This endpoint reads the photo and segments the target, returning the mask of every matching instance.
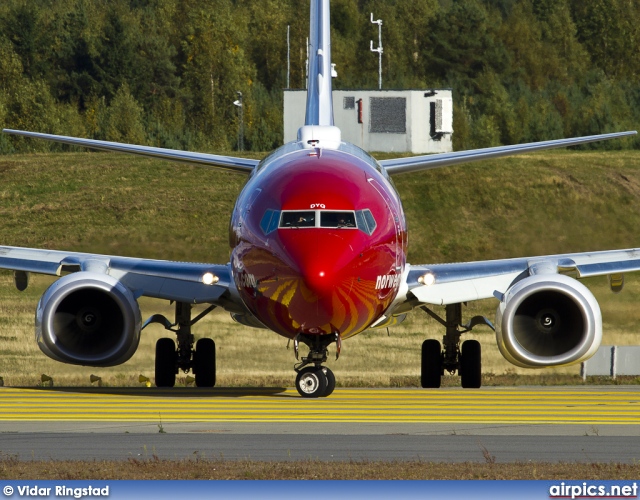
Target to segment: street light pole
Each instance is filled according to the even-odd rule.
[[[238,129],[238,151],[244,151],[244,137],[243,114],[243,99],[242,92],[237,91],[238,99],[233,103],[238,109],[239,120]]]
[[[370,51],[379,53],[379,91],[382,87],[382,56],[383,52],[382,39],[381,29],[383,23],[381,19],[374,21],[373,18],[373,13],[371,13],[371,24],[378,24],[379,36],[379,41],[378,48],[374,49],[373,46],[373,42],[371,39],[370,46]]]

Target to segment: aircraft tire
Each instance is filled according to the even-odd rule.
[[[334,373],[327,367],[323,367],[322,370],[326,377],[327,381],[327,386],[325,391],[322,397],[326,397],[332,394],[335,388],[336,384],[336,379]]]
[[[176,378],[176,364],[177,354],[174,340],[170,338],[161,338],[157,340],[156,346],[155,367],[155,383],[157,387],[174,387]]]
[[[426,339],[422,345],[421,370],[421,386],[424,388],[438,388],[441,386],[442,366],[441,345],[439,341],[434,339]]]
[[[195,385],[198,387],[214,387],[216,380],[216,365],[215,342],[209,338],[202,338],[197,341],[195,350],[193,356],[193,371],[195,375]]]
[[[461,386],[464,388],[481,388],[481,344],[476,340],[468,340],[463,342],[460,355],[460,367],[459,371],[461,379]]]
[[[314,366],[309,366],[299,371],[296,380],[296,388],[301,396],[305,398],[316,398],[324,396],[326,392],[328,380],[322,368],[317,368]]]

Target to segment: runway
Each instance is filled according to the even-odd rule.
[[[311,400],[300,398],[294,388],[240,389],[72,388],[0,388],[0,453],[27,459],[96,459],[156,456],[163,458],[182,458],[198,456],[269,460],[317,459],[324,460],[374,460],[483,461],[494,455],[496,461],[637,461],[640,457],[640,387],[630,386],[548,388],[535,387],[425,390],[411,389],[337,389],[331,397]]]

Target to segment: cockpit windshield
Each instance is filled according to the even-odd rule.
[[[303,227],[316,227],[316,211],[309,211],[299,212],[295,212],[283,212],[282,217],[280,223],[280,228]]]
[[[276,229],[313,228],[357,229],[369,235],[372,234],[376,227],[376,223],[370,210],[366,209],[353,211],[317,210],[295,211],[278,211],[270,209],[266,211],[260,225],[264,233],[268,234]]]
[[[356,226],[355,216],[354,212],[343,212],[321,211],[320,216],[320,227],[343,228],[355,228]]]

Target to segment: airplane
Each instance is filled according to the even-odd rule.
[[[411,309],[421,309],[444,326],[443,342],[427,338],[421,346],[421,385],[425,388],[440,388],[443,373],[459,374],[463,389],[481,387],[481,347],[477,340],[460,341],[463,334],[482,324],[493,328],[501,355],[516,366],[531,368],[549,367],[581,362],[594,354],[602,338],[602,318],[597,300],[578,278],[609,274],[613,285],[621,287],[622,273],[640,271],[640,248],[461,263],[412,265],[407,262],[407,227],[402,203],[392,181],[393,176],[459,164],[634,135],[634,131],[378,161],[358,147],[341,140],[341,131],[333,122],[329,0],[310,0],[310,56],[305,123],[299,129],[297,140],[280,147],[262,161],[6,129],[2,132],[106,151],[115,151],[227,170],[248,176],[231,215],[229,239],[232,253],[228,264],[188,263],[30,248],[0,247],[0,268],[13,270],[16,288],[25,290],[31,272],[60,277],[43,294],[37,306],[35,325],[38,345],[46,355],[61,362],[89,366],[113,366],[126,362],[136,352],[143,329],[156,322],[176,335],[156,341],[155,382],[158,387],[173,387],[179,370],[194,372],[197,387],[214,387],[216,379],[215,342],[207,337],[195,342],[191,327],[215,308],[225,309],[239,324],[268,329],[292,341],[298,359],[300,342],[310,349],[295,365],[297,391],[304,398],[326,397],[334,391],[335,375],[325,365],[331,345],[339,356],[343,341],[370,328],[390,326],[402,320]],[[137,299],[144,296],[175,302],[175,322],[157,313],[142,323]],[[487,319],[478,315],[463,324],[462,303],[494,297],[498,302],[495,326]],[[192,318],[192,308],[198,303],[206,306],[203,312]],[[444,318],[435,313],[432,306],[445,306]]]

